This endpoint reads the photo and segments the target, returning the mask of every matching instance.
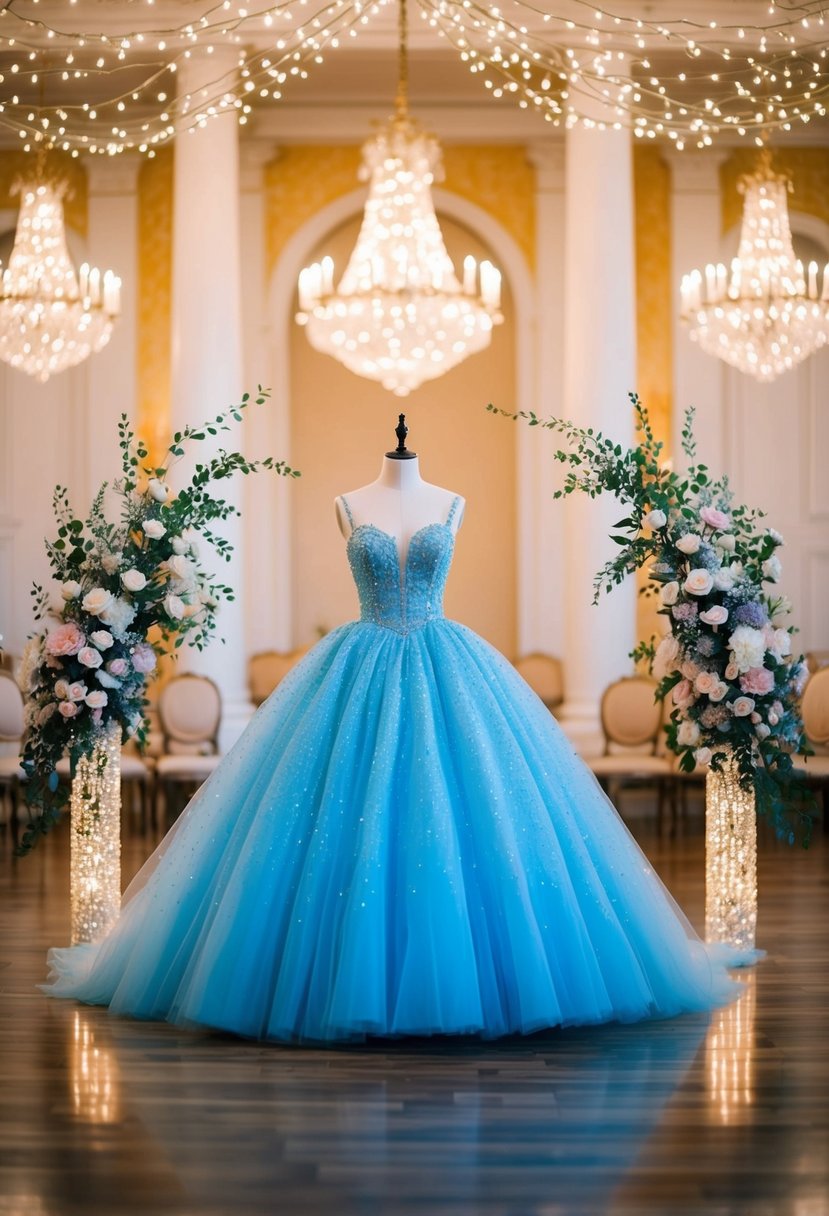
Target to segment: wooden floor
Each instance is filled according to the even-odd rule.
[[[829,838],[818,835],[809,853],[762,841],[760,941],[770,957],[749,975],[741,1003],[725,1012],[630,1027],[611,1026],[494,1043],[417,1041],[335,1050],[309,1050],[250,1044],[224,1036],[119,1020],[100,1010],[47,999],[36,990],[48,946],[67,942],[68,843],[62,830],[32,857],[12,864],[6,839],[0,845],[0,1216],[277,1213],[283,1216],[330,1212],[333,1216],[579,1216],[587,1213],[829,1216]],[[676,842],[659,842],[647,828],[637,833],[662,876],[699,927],[702,909],[702,843],[698,821]],[[125,878],[137,868],[150,843],[128,832],[125,839]]]

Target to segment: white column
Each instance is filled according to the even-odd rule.
[[[121,313],[106,347],[88,360],[88,390],[86,398],[85,452],[86,480],[84,502],[94,494],[104,480],[111,480],[120,463],[117,428],[118,419],[124,412],[134,421],[136,414],[137,292],[138,286],[138,206],[136,193],[139,158],[126,153],[116,157],[90,157],[86,163],[88,184],[88,236],[86,256],[90,264],[102,270],[110,269],[121,278]]]
[[[721,360],[704,352],[689,336],[687,328],[680,321],[680,283],[683,275],[720,259],[721,210],[719,168],[727,153],[714,151],[696,152],[669,153],[672,170],[672,258],[674,349],[674,386],[673,449],[677,465],[681,467],[683,460],[680,445],[682,421],[686,407],[692,404],[696,409],[695,428],[701,460],[714,470],[723,469],[726,452],[726,432],[723,406],[725,366]]]
[[[566,132],[566,205],[564,389],[564,414],[579,425],[597,429],[626,446],[632,439],[632,411],[626,394],[636,387],[634,248],[631,138],[629,131],[577,126]],[[585,749],[596,745],[600,696],[609,683],[632,669],[628,654],[635,642],[635,587],[632,579],[592,606],[592,581],[596,572],[617,548],[607,540],[614,521],[626,513],[612,497],[593,499],[578,494],[566,501],[566,561],[559,574],[565,585],[565,718],[569,734]]]
[[[559,477],[553,454],[558,445],[553,433],[521,426],[518,435],[518,510],[519,652],[541,651],[563,658],[565,647],[564,612],[564,585],[559,573],[564,546],[564,507],[552,497]],[[559,138],[528,147],[528,158],[535,168],[536,256],[535,281],[535,381],[533,391],[533,410],[542,417],[563,415],[564,296],[561,288],[564,276],[565,168],[564,142]]]
[[[251,411],[244,426],[250,451],[289,460],[290,422],[287,407],[289,388],[282,394],[274,375],[283,369],[271,369],[272,329],[273,319],[269,304],[264,167],[278,155],[272,142],[252,139],[241,142],[241,251],[243,291],[242,302],[245,382],[252,390],[259,382],[273,393],[265,407]],[[245,479],[245,542],[249,552],[268,554],[268,561],[247,564],[247,637],[250,654],[267,649],[290,650],[292,584],[290,574],[291,538],[289,508],[293,490],[288,479],[264,475]]]
[[[173,430],[205,420],[238,400],[242,391],[242,359],[238,124],[234,109],[208,120],[204,128],[179,133],[175,144],[174,165],[171,420]],[[220,740],[223,750],[237,738],[252,712],[247,691],[244,597],[245,573],[241,520],[231,517],[221,531],[235,548],[231,564],[207,555],[208,566],[235,589],[236,599],[220,608],[215,639],[204,653],[193,650],[181,655],[181,666],[210,676],[219,685],[223,700],[223,719]],[[239,55],[233,48],[216,46],[212,55],[199,51],[180,63],[178,85],[179,95],[193,94],[234,69]],[[240,430],[213,443],[194,443],[186,471],[221,446],[242,441]],[[215,493],[240,505],[243,489],[238,481],[220,483]]]

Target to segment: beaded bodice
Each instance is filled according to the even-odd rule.
[[[423,627],[430,620],[443,617],[443,592],[454,549],[453,520],[461,498],[455,496],[446,521],[427,524],[412,536],[402,571],[395,538],[372,524],[355,525],[349,505],[343,495],[341,501],[352,529],[346,550],[360,600],[361,619],[404,634]]]

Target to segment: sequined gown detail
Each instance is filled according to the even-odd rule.
[[[348,502],[342,501],[352,529],[346,549],[360,598],[361,618],[326,635],[279,686],[195,797],[127,891],[120,920],[102,944],[50,951],[50,994],[105,1005],[118,1014],[214,1027],[259,1039],[318,1042],[401,1035],[474,1034],[490,1037],[563,1025],[635,1020],[709,1008],[733,997],[737,987],[699,941],[592,776],[546,709],[506,660],[472,630],[443,617],[443,592],[453,553],[456,498],[446,520],[423,527],[412,537],[402,570],[395,539],[370,523],[355,524]]]

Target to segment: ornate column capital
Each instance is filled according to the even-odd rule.
[[[136,153],[122,153],[116,156],[89,156],[84,159],[90,196],[102,197],[125,196],[133,195],[136,190],[137,179],[142,157]]]
[[[671,168],[673,188],[675,193],[692,194],[719,194],[720,189],[719,176],[719,168],[729,155],[728,151],[719,149],[702,152],[685,151],[681,152],[671,148],[664,153],[667,162]]]
[[[527,146],[527,158],[535,170],[537,192],[563,193],[565,189],[565,146],[563,138],[559,137],[554,141],[537,141]]]

